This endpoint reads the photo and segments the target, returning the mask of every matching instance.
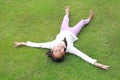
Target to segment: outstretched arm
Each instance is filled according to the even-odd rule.
[[[51,49],[53,46],[53,42],[40,43],[36,43],[28,41],[26,42],[17,42],[13,43],[15,44],[15,47],[24,46],[32,47],[41,48],[46,48]]]
[[[94,65],[99,68],[106,69],[106,71],[109,67],[109,66],[101,64],[102,63],[97,63],[97,60],[95,59],[93,59],[79,50],[77,48],[73,47],[69,50],[70,52],[71,53],[78,56],[79,57],[80,57],[87,62],[92,64],[93,65]]]

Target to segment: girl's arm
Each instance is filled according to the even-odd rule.
[[[26,42],[17,42],[13,43],[15,44],[15,47],[24,46],[32,47],[41,48],[46,48],[51,49],[52,48],[54,43],[52,42],[39,43],[37,43],[28,41]]]
[[[70,47],[72,48],[68,51],[71,53],[78,56],[79,57],[80,57],[87,62],[92,64],[93,65],[94,65],[99,68],[106,69],[106,71],[109,67],[109,66],[101,64],[102,63],[97,63],[97,60],[90,57],[82,52],[76,48],[74,47]]]

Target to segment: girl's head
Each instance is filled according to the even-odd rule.
[[[54,47],[51,51],[50,49],[47,53],[47,56],[51,58],[51,60],[56,62],[60,62],[64,60],[65,52],[66,49],[64,45],[63,44],[59,44],[55,46]]]
[[[59,62],[63,61],[65,56],[65,52],[67,47],[67,43],[66,38],[64,38],[63,43],[60,43],[54,46],[52,50],[50,50],[47,52],[47,56],[51,58],[52,61]]]
[[[50,49],[47,53],[47,56],[50,57],[51,60],[55,62],[62,62],[64,60],[64,56],[62,56],[58,58],[57,58],[54,56],[52,51]]]

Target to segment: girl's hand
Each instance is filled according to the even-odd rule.
[[[100,68],[102,69],[109,70],[107,69],[111,66],[100,64],[102,63],[96,63],[98,62],[94,63],[95,66]]]
[[[26,46],[26,43],[24,42],[14,42],[15,46],[13,47],[25,46]]]

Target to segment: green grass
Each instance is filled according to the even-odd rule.
[[[120,8],[119,6],[120,0],[115,0],[117,1],[111,0],[99,0],[101,1],[95,0],[0,0],[0,80],[119,80],[120,78],[120,48],[120,35],[119,37],[120,31],[120,24],[119,26],[120,20]],[[58,32],[64,15],[64,8],[67,4],[71,6],[70,17],[70,26],[74,26],[77,22],[83,18],[85,18],[88,16],[89,10],[93,9],[95,12],[95,16],[91,23],[82,30],[79,36],[78,35],[79,39],[75,44],[75,46],[85,53],[92,57],[97,59],[101,63],[110,65],[110,69],[106,71],[104,70],[99,69],[87,63],[78,57],[77,57],[73,55],[67,55],[64,62],[60,63],[56,63],[52,62],[49,58],[47,58],[45,54],[48,51],[45,49],[39,49],[26,47],[14,48],[13,45],[14,41],[28,41],[26,40],[37,42],[44,42],[53,40]]]

